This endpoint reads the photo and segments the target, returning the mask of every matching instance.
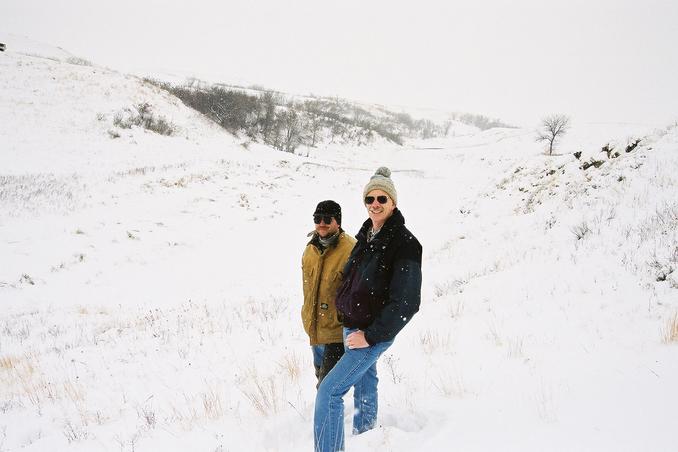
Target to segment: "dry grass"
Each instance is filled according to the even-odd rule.
[[[146,429],[154,429],[157,423],[157,419],[156,412],[150,407],[145,406],[143,407],[137,408],[137,413],[138,417],[142,420]]]
[[[224,404],[222,398],[223,391],[219,389],[218,384],[214,384],[206,383],[207,387],[202,391],[198,393],[183,393],[180,401],[168,401],[168,410],[161,409],[157,415],[153,411],[154,421],[166,423],[177,424],[183,429],[187,431],[194,429],[196,425],[206,420],[218,420],[224,416]],[[141,418],[145,418],[144,412]]]
[[[432,384],[443,396],[450,398],[461,398],[468,393],[463,376],[456,370],[451,371],[443,370],[437,377],[433,379]]]
[[[183,393],[183,404],[179,403],[174,403],[173,401],[169,401],[170,414],[167,420],[172,423],[178,423],[183,429],[187,431],[192,429],[199,418],[198,411],[194,402],[195,398],[196,397]]]
[[[667,319],[664,326],[660,329],[662,341],[667,344],[674,342],[678,342],[678,312],[676,312]]]
[[[0,357],[0,369],[7,371],[14,369],[15,369],[20,359],[14,356],[2,356],[4,357]]]
[[[456,319],[460,318],[464,311],[464,304],[463,300],[459,300],[449,306],[448,309],[449,314],[452,319]]]
[[[430,355],[437,351],[446,352],[451,352],[452,346],[452,341],[449,332],[446,334],[428,329],[420,334],[420,343],[425,353]]]
[[[70,400],[75,403],[82,402],[85,400],[85,392],[81,384],[69,380],[63,382],[62,388],[64,397]]]
[[[291,303],[287,297],[277,297],[275,296],[267,299],[249,299],[246,305],[246,314],[263,322],[268,322],[280,318],[288,309]]]
[[[7,355],[9,356],[0,357],[0,370],[5,371],[7,376],[10,378],[16,378],[20,380],[30,379],[36,372],[36,366],[34,363],[34,357],[27,355],[21,356]]]
[[[45,403],[53,403],[59,400],[69,400],[80,409],[87,398],[83,385],[73,380],[66,380],[62,382],[55,382],[48,379],[40,368],[40,359],[36,356],[29,353],[22,356],[5,356],[0,358],[0,398],[9,397],[13,394],[17,396],[22,405],[25,403],[34,407],[41,413]]]
[[[454,280],[437,283],[434,286],[434,301],[444,297],[450,294],[457,294],[463,292],[463,288],[468,282],[468,280],[460,279],[456,279]]]
[[[272,375],[266,378],[261,378],[257,375],[251,375],[250,384],[247,388],[241,390],[245,396],[251,403],[257,412],[266,417],[278,413],[281,409],[284,398],[283,391],[276,382],[276,378]]]
[[[491,320],[488,324],[489,335],[493,341],[497,346],[502,346],[503,342],[496,320],[493,315]]]
[[[537,389],[537,392],[534,397],[537,414],[545,423],[553,423],[557,421],[556,406],[554,396],[554,389],[543,381],[541,381]]]
[[[221,418],[223,414],[222,402],[220,394],[215,389],[210,387],[206,392],[202,393],[202,401],[203,405],[204,413],[207,418],[211,420],[215,420]]]
[[[385,354],[382,361],[388,370],[389,368],[391,378],[394,384],[397,384],[401,382],[403,378],[403,374],[400,372],[398,364],[399,359],[394,356],[395,355],[389,354]]]
[[[571,229],[571,231],[575,236],[577,240],[581,240],[591,233],[591,229],[586,221],[583,221],[581,224],[573,226]]]
[[[507,353],[508,357],[513,359],[522,358],[524,355],[523,351],[523,347],[524,339],[521,337],[517,337],[512,339],[508,339],[508,349]]]
[[[291,381],[297,381],[301,373],[300,357],[295,353],[285,355],[282,361],[278,363],[280,367],[288,376]]]
[[[71,443],[80,441],[89,438],[89,433],[84,425],[74,425],[69,419],[65,424],[62,432],[68,441],[69,445]]]

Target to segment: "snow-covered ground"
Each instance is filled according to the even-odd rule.
[[[651,128],[645,125],[575,123],[554,156],[545,156],[531,129],[500,129],[460,133],[443,140],[354,148],[337,146],[300,150],[304,157],[278,152],[227,134],[177,100],[137,78],[24,44],[0,57],[0,451],[185,451],[311,451],[315,385],[310,352],[300,321],[301,293],[300,260],[316,202],[332,197],[343,205],[344,228],[354,234],[367,216],[361,203],[362,188],[378,165],[391,167],[402,213],[424,247],[422,308],[380,362],[380,428],[347,440],[348,451],[456,450],[461,451],[675,451],[678,425],[678,342],[667,335],[678,308],[678,127]],[[112,124],[116,114],[145,102],[178,128],[170,138],[138,128],[122,129]],[[622,155],[610,160],[599,149],[610,141]],[[603,161],[603,166],[580,169],[592,156]],[[623,148],[635,137],[642,143],[628,154]],[[346,423],[351,423],[351,398],[347,398]]]

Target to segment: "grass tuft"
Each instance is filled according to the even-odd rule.
[[[675,312],[672,316],[667,319],[664,326],[661,329],[661,333],[662,341],[667,344],[675,342],[678,342],[678,312]]]

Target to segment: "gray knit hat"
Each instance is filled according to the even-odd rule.
[[[379,167],[364,189],[363,198],[364,199],[370,191],[377,189],[381,190],[387,193],[396,205],[397,203],[397,192],[393,183],[390,177],[391,173],[390,169],[386,167]]]

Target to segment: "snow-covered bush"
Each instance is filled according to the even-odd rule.
[[[77,57],[70,57],[66,59],[67,63],[76,65],[85,66],[93,66],[92,62],[89,61],[83,58]]]
[[[176,126],[163,117],[154,115],[150,104],[146,102],[139,104],[132,108],[127,108],[115,115],[113,122],[115,126],[125,129],[129,129],[133,126],[137,126],[162,135],[171,136],[176,130]]]

